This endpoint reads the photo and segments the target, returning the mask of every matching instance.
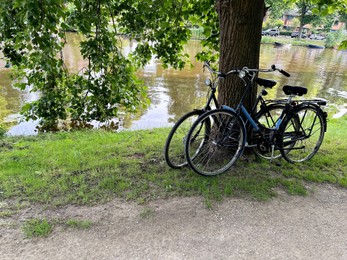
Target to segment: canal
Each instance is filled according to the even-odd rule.
[[[281,87],[285,84],[304,86],[308,88],[307,98],[320,97],[329,100],[329,109],[336,116],[340,116],[347,111],[347,52],[330,49],[310,49],[306,47],[296,46],[274,48],[274,45],[262,44],[261,49],[260,68],[268,68],[273,64],[289,72],[291,77],[287,78],[278,73],[267,73],[264,77],[278,81],[277,87],[269,91],[268,98],[277,98],[284,97]],[[148,65],[137,73],[148,87],[148,95],[151,101],[149,106],[135,114],[129,114],[124,116],[121,121],[121,129],[145,129],[172,125],[181,116],[185,113],[204,104],[208,88],[203,83],[208,74],[203,72],[201,63],[191,58],[192,67],[188,66],[184,70],[164,69],[158,60],[152,59]],[[10,76],[11,70],[4,68],[5,61],[0,59],[0,123],[11,125],[8,132],[11,135],[24,135],[35,134],[36,122],[20,122],[19,108],[26,102],[37,98],[37,94],[19,90],[12,87],[12,81]],[[76,72],[87,65],[87,61],[83,60],[79,52],[80,37],[75,34],[69,34],[67,39],[68,43],[64,50],[65,63],[71,72]],[[185,50],[192,57],[201,49],[199,41],[190,41]],[[124,53],[130,52],[135,48],[135,44],[128,41],[123,41]]]

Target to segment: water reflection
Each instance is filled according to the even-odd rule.
[[[171,69],[164,70],[157,64],[155,65],[159,68],[156,72],[150,73],[147,71],[147,67],[140,73],[140,77],[144,80],[145,84],[149,87],[149,96],[151,100],[151,104],[141,119],[136,122],[137,126],[140,121],[146,122],[158,120],[161,126],[176,122],[180,116],[193,109],[193,108],[200,107],[203,102],[206,95],[206,88],[203,83],[204,77],[202,77],[202,64],[195,64],[194,68],[178,71]],[[132,128],[131,122],[125,122],[127,127]],[[162,120],[164,118],[167,120]]]
[[[330,49],[311,49],[303,47],[297,47],[293,46],[288,49],[282,50],[278,48],[272,48],[268,45],[262,45],[261,66],[270,66],[272,63],[277,64],[291,73],[291,77],[288,79],[276,79],[282,84],[300,85],[307,87],[309,91],[307,97],[322,97],[328,99],[331,103],[340,104],[346,103],[346,98],[334,94],[328,89],[334,89],[337,91],[345,91],[347,88],[347,65],[347,52]],[[281,96],[282,94],[278,92],[277,96]]]
[[[19,108],[21,105],[21,95],[22,93],[18,90],[11,87],[11,79],[10,75],[11,71],[10,69],[4,69],[5,63],[2,59],[0,65],[0,119],[0,123],[3,122],[11,122],[16,123],[16,119],[13,119],[14,115],[18,112]]]
[[[336,104],[340,108],[346,110],[347,76],[347,52],[328,49],[311,49],[304,47],[292,46],[288,48],[276,48],[272,45],[261,45],[260,68],[269,68],[273,63],[291,73],[291,77],[287,78],[278,73],[267,74],[261,76],[277,80],[279,85],[269,92],[268,98],[277,98],[284,97],[281,86],[286,84],[306,86],[309,90],[307,98],[316,97],[322,97],[328,99],[330,103]],[[202,72],[202,64],[191,58],[192,67],[188,66],[183,71],[177,71],[173,69],[163,69],[159,61],[152,59],[148,65],[138,73],[148,87],[148,94],[151,101],[150,106],[132,115],[126,115],[123,124],[124,129],[138,129],[158,127],[172,125],[183,114],[195,108],[203,106],[206,99],[207,89],[203,82],[208,74]],[[10,129],[10,134],[32,134],[35,122],[17,125],[17,117],[22,103],[33,98],[28,92],[22,92],[15,89],[11,86],[10,69],[4,69],[4,63],[1,59],[0,64],[0,122],[12,122],[17,126]],[[82,59],[79,50],[79,43],[82,37],[75,34],[68,34],[67,39],[68,44],[64,50],[64,54],[66,65],[71,72],[76,73],[87,65],[87,61]],[[191,41],[184,50],[192,57],[201,49],[198,41]],[[125,53],[131,52],[135,46],[135,42],[124,41],[122,46]]]

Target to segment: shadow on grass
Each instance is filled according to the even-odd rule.
[[[208,207],[214,201],[219,201],[226,197],[236,196],[260,200],[267,200],[277,195],[279,190],[295,195],[305,195],[309,192],[305,187],[308,182],[337,184],[342,187],[347,187],[347,172],[346,165],[347,157],[346,144],[340,141],[339,135],[327,135],[327,139],[318,154],[306,163],[292,164],[280,160],[280,166],[264,161],[257,160],[253,155],[247,155],[247,161],[244,156],[226,173],[213,177],[206,177],[198,175],[188,168],[177,170],[170,169],[164,161],[162,149],[168,130],[163,128],[157,130],[114,133],[99,131],[87,131],[40,136],[36,139],[32,137],[5,141],[11,144],[11,149],[5,148],[1,150],[0,165],[0,199],[14,199],[53,205],[76,204],[91,204],[102,203],[116,197],[143,202],[150,200],[178,196],[203,196]]]

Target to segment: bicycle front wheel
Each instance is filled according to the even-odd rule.
[[[178,169],[187,165],[187,162],[185,156],[185,152],[184,147],[187,135],[191,127],[198,117],[205,112],[202,110],[195,110],[186,114],[180,118],[172,128],[167,138],[164,150],[165,159],[167,163],[171,168]]]
[[[286,117],[279,132],[279,140],[281,153],[284,159],[291,163],[307,161],[315,155],[321,146],[324,136],[325,131],[324,118],[323,112],[320,109],[313,106],[301,106],[296,109],[291,116]]]
[[[245,127],[243,121],[232,111],[222,109],[218,109],[207,112],[198,119],[193,125],[188,134],[185,147],[186,151],[186,158],[188,163],[193,170],[198,173],[205,176],[210,176],[220,174],[228,170],[236,161],[242,153],[245,147],[246,133]]]

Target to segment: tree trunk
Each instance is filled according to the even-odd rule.
[[[304,18],[306,14],[307,10],[307,6],[303,1],[301,8],[300,21],[299,32],[298,39],[301,40],[302,38],[304,23]]]
[[[232,69],[239,69],[245,67],[254,68],[258,68],[259,64],[261,33],[262,24],[265,13],[265,7],[264,0],[217,0],[216,6],[220,21],[220,50],[219,71],[226,72]],[[242,81],[236,76],[230,76],[220,81],[218,99],[219,103],[235,107],[238,103],[245,89]],[[250,108],[254,101],[256,96],[256,89],[253,89],[252,93],[245,98],[244,103],[247,108]]]

